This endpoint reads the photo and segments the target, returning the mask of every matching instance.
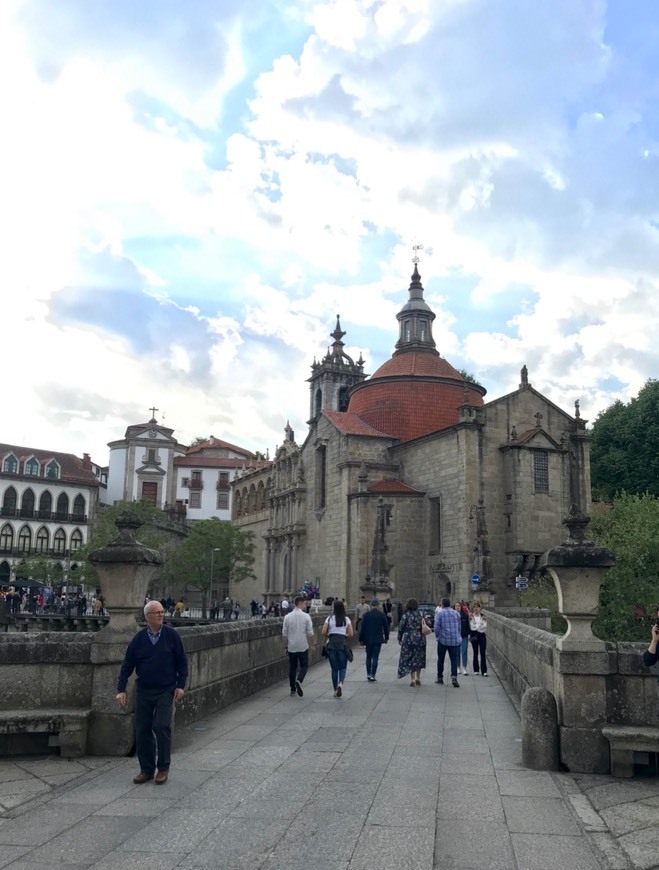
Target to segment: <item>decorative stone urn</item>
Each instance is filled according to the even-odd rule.
[[[606,572],[615,564],[615,556],[610,550],[600,547],[585,539],[585,530],[591,519],[580,511],[576,505],[572,505],[568,514],[562,521],[569,531],[568,538],[560,545],[546,552],[541,558],[540,567],[545,568],[554,581],[558,596],[558,609],[568,623],[567,633],[557,641],[557,648],[567,650],[596,651],[604,647],[604,643],[592,634],[592,623],[598,612],[600,591]]]
[[[109,624],[94,634],[90,654],[93,667],[92,704],[87,750],[91,755],[128,755],[134,744],[134,683],[129,681],[127,705],[121,708],[116,699],[118,673],[127,645],[138,629],[136,618],[141,614],[148,585],[154,573],[163,561],[160,553],[146,547],[137,541],[135,535],[142,523],[138,515],[131,511],[125,511],[115,521],[120,534],[110,544],[91,553],[88,560],[97,568],[100,585],[110,617]]]
[[[97,570],[100,586],[110,618],[109,623],[99,632],[99,636],[121,633],[132,636],[137,628],[136,620],[144,601],[149,584],[156,570],[163,562],[160,553],[145,546],[136,540],[136,531],[144,524],[139,516],[131,511],[123,511],[115,521],[120,534],[105,547],[94,551],[89,555],[89,560]]]

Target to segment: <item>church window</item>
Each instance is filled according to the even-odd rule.
[[[25,464],[24,470],[26,475],[37,476],[39,472],[39,464],[37,460],[32,456]]]
[[[56,519],[60,520],[67,519],[68,515],[69,507],[69,501],[67,493],[61,493],[57,500],[56,515]]]
[[[157,461],[156,456],[156,448],[147,448],[147,462],[150,464],[156,464]]]
[[[320,388],[315,392],[315,416],[318,416],[320,414],[322,407],[322,392]]]
[[[406,342],[410,341],[410,320],[405,320],[403,326],[403,335],[404,339]]]
[[[189,500],[188,505],[189,509],[201,509],[201,492],[197,491],[191,491],[189,495]]]
[[[12,526],[7,522],[0,530],[0,551],[5,552],[11,552],[13,545],[13,540],[14,534]]]
[[[21,513],[20,511],[21,517],[32,518],[34,514],[35,500],[35,496],[33,490],[30,488],[23,493],[21,505]]]
[[[53,540],[53,553],[59,555],[64,554],[66,547],[66,538],[64,530],[60,528],[55,532]]]
[[[325,445],[321,445],[316,449],[315,462],[315,508],[318,510],[326,508],[327,464],[327,449]]]
[[[79,529],[75,529],[71,536],[71,552],[76,551],[80,549],[82,545],[83,541],[83,537],[81,532]]]
[[[41,527],[37,533],[36,540],[36,551],[39,553],[47,553],[49,546],[49,535],[48,531],[45,527]]]
[[[3,472],[8,473],[17,473],[18,467],[18,463],[16,458],[13,454],[9,454],[4,460],[3,465]]]
[[[430,533],[429,546],[430,551],[436,553],[441,552],[442,541],[441,506],[441,499],[438,497],[430,499],[430,520],[429,529]]]
[[[542,450],[535,450],[533,454],[534,491],[541,493],[548,493],[549,491],[548,451]]]
[[[217,493],[217,510],[227,510],[229,507],[229,493],[225,491],[221,491]]]
[[[427,320],[421,320],[419,325],[420,337],[421,341],[425,341],[427,336]]]
[[[32,535],[30,527],[25,525],[19,530],[18,541],[18,551],[24,553],[28,553],[31,547]]]
[[[57,479],[59,478],[59,467],[58,463],[53,459],[46,467],[46,478]]]
[[[17,494],[14,487],[11,486],[5,491],[2,506],[2,516],[15,516],[17,503]]]
[[[38,514],[40,519],[51,519],[50,515],[52,511],[52,497],[50,491],[46,491],[41,494],[39,501],[39,509]]]
[[[74,520],[80,521],[84,518],[85,512],[85,501],[83,496],[80,493],[75,499],[73,503],[73,516]]]
[[[343,387],[339,389],[338,398],[338,409],[341,413],[347,411],[348,405],[348,387]]]

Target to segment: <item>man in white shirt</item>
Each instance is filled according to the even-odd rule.
[[[295,599],[295,608],[284,617],[282,631],[285,650],[289,658],[289,672],[290,694],[303,697],[302,683],[308,670],[309,638],[311,638],[311,648],[315,646],[313,623],[305,608],[306,602],[304,596],[298,595]]]

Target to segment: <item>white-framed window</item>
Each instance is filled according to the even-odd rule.
[[[37,460],[32,456],[25,464],[24,469],[24,474],[32,476],[38,476],[39,472],[39,464]]]
[[[229,493],[224,491],[219,491],[217,494],[217,510],[227,510],[229,507]]]
[[[17,473],[18,467],[18,462],[16,458],[13,454],[10,454],[5,457],[3,464],[3,472],[8,473]]]
[[[188,506],[189,509],[201,509],[201,493],[198,491],[191,491],[189,495]]]
[[[58,479],[60,475],[60,471],[58,463],[54,460],[51,460],[46,467],[46,477],[53,479]]]

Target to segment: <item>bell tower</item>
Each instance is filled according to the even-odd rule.
[[[325,357],[319,362],[315,360],[311,367],[311,376],[308,380],[310,387],[310,416],[307,424],[313,423],[323,409],[339,411],[346,411],[348,406],[348,392],[351,387],[365,380],[364,361],[361,355],[356,363],[345,352],[342,339],[346,333],[341,328],[339,315],[337,315],[335,330],[330,334],[334,340]]]

